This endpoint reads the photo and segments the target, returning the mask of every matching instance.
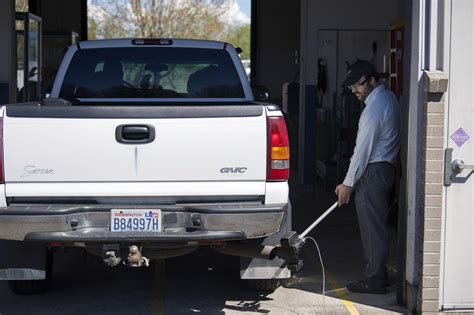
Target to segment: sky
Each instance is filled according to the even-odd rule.
[[[251,8],[251,0],[236,0],[241,10],[250,18],[251,12],[250,14]]]
[[[251,9],[250,8],[250,4],[251,0],[235,0],[232,5],[231,10],[232,11],[228,12],[229,16],[233,22],[231,23],[248,24],[251,22],[250,17],[250,13]]]

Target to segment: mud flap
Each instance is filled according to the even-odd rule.
[[[291,272],[286,266],[285,260],[278,258],[271,260],[245,258],[241,257],[240,260],[240,273],[241,279],[285,279],[291,277]],[[267,237],[263,239],[255,240],[253,241],[263,245],[274,245],[279,244],[282,237],[288,232],[292,230],[291,218],[292,216],[291,203],[288,202],[285,219],[281,229],[278,233]]]
[[[0,280],[44,280],[46,277],[46,253],[47,253],[45,244],[34,242],[12,241],[0,240]]]

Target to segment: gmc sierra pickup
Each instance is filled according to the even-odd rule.
[[[291,229],[291,210],[288,197],[289,145],[285,121],[278,106],[256,101],[236,49],[229,44],[211,41],[168,39],[124,39],[80,42],[68,48],[58,72],[49,98],[41,102],[5,105],[0,110],[0,171],[0,279],[9,281],[10,288],[17,294],[38,293],[46,290],[51,279],[52,255],[56,250],[67,247],[80,247],[98,256],[109,266],[124,264],[130,267],[148,266],[150,259],[160,259],[187,254],[201,247],[211,247],[222,253],[241,256],[241,278],[249,280],[250,288],[275,290],[279,279],[289,277],[290,273],[282,259],[264,260],[259,258],[261,246],[276,243],[283,234]]]

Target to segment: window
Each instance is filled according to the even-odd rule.
[[[244,98],[244,93],[240,79],[228,51],[215,49],[162,47],[131,47],[129,48],[114,48],[84,49],[76,52],[66,73],[59,97],[73,101],[78,99],[97,98],[105,99],[110,98],[170,99],[203,98]]]

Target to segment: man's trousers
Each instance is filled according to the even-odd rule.
[[[387,225],[389,210],[389,198],[395,179],[395,167],[391,164],[387,162],[369,163],[360,181],[359,180],[355,189],[355,201],[357,213],[366,263],[365,278],[375,285],[384,285],[385,281],[385,270],[389,255],[389,234]]]

